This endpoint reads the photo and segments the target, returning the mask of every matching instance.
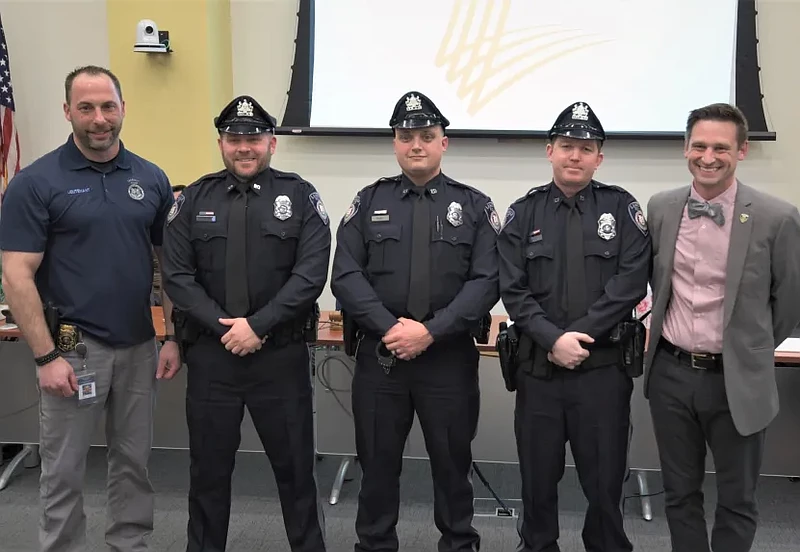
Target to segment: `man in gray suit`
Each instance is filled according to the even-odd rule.
[[[652,279],[653,307],[646,366],[645,393],[649,400],[663,475],[667,517],[674,551],[744,552],[750,550],[758,524],[754,493],[763,455],[765,429],[779,411],[773,352],[800,322],[800,246],[800,215],[793,205],[744,185],[735,178],[736,166],[748,153],[747,120],[738,108],[725,104],[715,104],[694,110],[687,119],[685,153],[693,185],[655,195],[647,205],[654,254]],[[707,443],[712,453],[717,476],[718,500],[710,547],[704,518],[702,485]]]

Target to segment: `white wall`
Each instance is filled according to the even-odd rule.
[[[64,78],[76,66],[92,64],[107,66],[109,62],[105,0],[0,0],[0,13],[7,40],[15,97],[22,164],[27,164],[64,142],[70,131],[69,124],[65,121],[62,107],[64,100]]]
[[[763,90],[768,101],[767,109],[775,118],[773,127],[779,137],[779,143],[752,143],[748,161],[740,165],[739,176],[743,181],[797,203],[800,199],[791,173],[793,157],[800,148],[800,102],[790,99],[800,83],[794,57],[800,49],[800,38],[795,30],[800,22],[800,3],[796,0],[761,0],[759,13]],[[252,94],[280,120],[284,111],[293,62],[297,0],[231,0],[233,51],[234,94]],[[358,189],[385,175],[397,174],[398,170],[389,138],[279,137],[278,152],[272,162],[276,167],[297,172],[317,186],[336,225]],[[502,215],[509,204],[532,187],[548,182],[552,171],[545,157],[543,141],[512,141],[452,139],[442,169],[451,176],[479,188],[491,196]],[[623,186],[636,196],[643,206],[654,192],[689,183],[680,142],[627,142],[609,141],[604,148],[605,160],[596,176],[598,180]],[[327,288],[321,299],[322,308],[331,308],[335,302]],[[394,106],[386,105],[387,121]],[[493,312],[503,312],[500,305]],[[684,87],[690,83],[675,83]]]
[[[64,76],[76,66],[91,63],[105,65],[109,63],[105,0],[0,0],[0,11],[7,36],[17,106],[23,162],[28,162],[62,143],[70,130],[61,113]],[[796,70],[796,56],[800,49],[800,0],[760,0],[759,5],[759,28],[762,81],[768,116],[779,138],[777,143],[754,143],[748,160],[740,166],[740,177],[746,182],[800,204],[800,191],[794,182],[795,159],[800,151],[800,104],[793,95],[800,87],[800,71]],[[234,94],[251,93],[280,119],[284,110],[293,59],[297,0],[231,0]],[[296,171],[317,185],[336,226],[357,190],[380,177],[398,172],[389,139],[280,137],[278,153],[273,161],[278,168]],[[550,169],[541,140],[527,142],[453,139],[443,169],[453,177],[480,188],[492,196],[500,212],[530,188],[550,180]],[[689,182],[679,142],[623,142],[611,141],[605,146],[606,159],[596,178],[628,188],[644,205],[653,192]],[[323,308],[333,308],[334,301],[327,288],[320,301]],[[386,105],[387,119],[393,106]]]

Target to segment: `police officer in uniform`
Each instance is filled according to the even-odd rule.
[[[441,158],[449,142],[443,131],[450,124],[430,99],[418,92],[408,92],[397,103],[389,123],[394,130],[394,149],[402,174],[381,179],[359,191],[339,226],[332,275],[332,291],[340,302],[346,319],[351,317],[358,329],[352,403],[356,435],[356,448],[363,472],[356,523],[356,552],[398,551],[397,525],[402,454],[416,412],[420,422],[432,468],[434,491],[434,521],[441,533],[439,552],[479,550],[479,536],[472,526],[471,443],[476,431],[479,407],[478,368],[479,355],[472,334],[499,298],[496,241],[501,222],[488,196],[441,173]]]
[[[275,120],[250,96],[239,96],[226,106],[214,121],[219,133],[219,146],[226,169],[201,178],[183,191],[167,219],[163,273],[166,289],[175,294],[176,324],[188,369],[186,403],[191,463],[187,552],[225,550],[231,502],[231,480],[245,406],[248,410],[275,473],[289,543],[293,552],[324,552],[322,511],[318,506],[315,480],[312,405],[306,327],[316,328],[315,303],[326,282],[331,239],[328,216],[316,188],[296,174],[277,171],[268,165],[276,147]]]
[[[557,487],[565,468],[565,443],[569,440],[582,489],[589,502],[582,537],[587,551],[617,552],[633,550],[624,530],[620,502],[626,469],[630,404],[633,383],[630,372],[623,369],[617,331],[632,315],[633,309],[646,294],[651,250],[645,220],[638,202],[627,191],[592,179],[603,158],[601,148],[606,135],[599,120],[587,104],[580,101],[563,110],[550,131],[546,151],[553,168],[553,181],[530,191],[508,209],[498,242],[502,302],[521,335],[520,356],[524,348],[521,340],[529,340],[530,348],[517,379],[515,426],[522,482],[523,512],[520,550],[527,552],[559,551]]]

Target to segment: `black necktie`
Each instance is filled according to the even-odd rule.
[[[565,203],[570,209],[567,215],[566,244],[566,297],[568,321],[572,323],[586,314],[586,277],[584,260],[583,233],[581,215],[574,197],[569,200],[565,200]]]
[[[232,317],[243,317],[247,315],[249,310],[249,299],[247,273],[247,192],[249,185],[245,183],[237,183],[237,193],[231,205],[229,213],[226,255],[226,271],[225,275],[226,287],[225,304],[226,310]]]
[[[412,231],[412,242],[409,290],[407,308],[410,315],[416,320],[421,322],[427,317],[430,308],[430,202],[426,196],[424,187],[413,191],[418,194],[414,199]]]

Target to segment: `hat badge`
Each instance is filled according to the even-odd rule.
[[[406,111],[422,110],[422,103],[419,97],[413,94],[412,94],[407,97],[405,101]]]
[[[585,121],[588,120],[589,114],[589,108],[585,104],[581,103],[577,103],[573,106],[572,113],[572,118],[575,120],[581,120]]]
[[[238,103],[237,108],[237,116],[244,117],[253,117],[253,104],[247,100],[243,99]]]

